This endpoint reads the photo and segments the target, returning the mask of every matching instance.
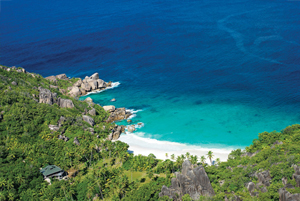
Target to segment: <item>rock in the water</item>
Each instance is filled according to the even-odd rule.
[[[57,93],[56,95],[56,93],[52,93],[49,89],[46,89],[39,87],[39,92],[40,90],[39,97],[39,103],[45,103],[51,105],[56,102]]]
[[[92,103],[93,102],[92,98],[88,97],[83,101],[87,102],[91,102]]]
[[[80,96],[82,94],[80,90],[77,86],[76,86],[72,87],[72,88],[69,93],[72,97]]]
[[[96,125],[95,124],[94,119],[92,117],[85,115],[83,115],[83,120],[90,124],[92,126]]]
[[[99,74],[98,73],[94,73],[90,78],[94,80],[98,80],[99,78]]]
[[[60,74],[55,76],[57,77],[55,78],[65,80],[69,80],[69,78],[65,75],[67,74]]]
[[[134,125],[131,125],[127,126],[128,133],[129,132],[134,132],[136,130]]]
[[[58,131],[59,130],[59,126],[55,125],[50,125],[48,126],[50,130],[54,131]]]
[[[101,79],[97,79],[98,87],[100,89],[102,88],[106,88],[106,84],[105,81],[104,81]]]
[[[279,191],[279,201],[300,201],[300,195],[299,193],[295,194],[291,194],[291,193],[285,190],[285,188],[280,188]]]
[[[57,102],[58,105],[63,108],[74,108],[74,104],[73,104],[72,100],[68,99],[63,99],[59,98]]]
[[[80,145],[79,140],[78,141],[77,137],[75,137],[73,143],[77,144],[75,145]]]
[[[93,90],[98,89],[98,82],[94,80],[90,81],[88,83],[92,89]]]
[[[82,83],[81,86],[81,88],[85,90],[86,92],[90,92],[92,88],[88,83]]]
[[[14,81],[10,84],[14,85],[17,85],[17,82]]]
[[[103,109],[106,111],[111,112],[115,111],[115,106],[111,105],[107,105],[109,106],[103,106]]]
[[[114,98],[109,101],[114,102],[117,100]]]
[[[132,123],[132,120],[128,119],[127,122],[128,124]]]
[[[161,191],[159,194],[160,197],[167,196],[176,201],[182,200],[181,199],[181,197],[186,194],[189,194],[190,196],[193,200],[197,200],[199,199],[201,195],[210,197],[215,195],[215,194],[208,177],[203,167],[201,166],[195,167],[197,168],[192,169],[192,165],[190,161],[186,160],[182,165],[182,174],[175,172],[176,178],[172,178],[170,187],[163,186]]]
[[[97,115],[96,114],[96,112],[95,108],[91,108],[93,109],[89,110],[89,114],[93,116]]]
[[[44,78],[46,79],[53,82],[57,82],[57,80],[55,76],[51,76]]]

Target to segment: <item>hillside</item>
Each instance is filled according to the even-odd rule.
[[[116,113],[129,117],[123,110],[116,109],[114,113],[89,100],[85,101],[79,101],[78,96],[87,92],[80,89],[73,90],[75,84],[81,81],[77,78],[70,79],[65,76],[58,76],[46,79],[36,73],[28,73],[25,69],[0,66],[0,73],[0,200],[164,200],[168,200],[169,196],[159,197],[163,185],[170,187],[176,171],[180,172],[185,159],[189,159],[193,168],[205,168],[201,171],[206,172],[215,195],[211,194],[205,198],[201,196],[199,200],[300,200],[300,170],[298,166],[300,161],[300,125],[290,126],[280,132],[262,132],[245,151],[239,149],[232,151],[227,162],[221,162],[215,165],[210,165],[199,162],[200,156],[183,156],[163,161],[156,159],[154,155],[144,156],[134,156],[127,152],[128,145],[119,141],[114,141],[125,127],[117,126],[112,121],[120,120]],[[40,170],[48,165],[55,165],[69,173],[65,180],[51,179],[51,186],[43,177]],[[178,193],[176,200],[190,200],[190,196]]]

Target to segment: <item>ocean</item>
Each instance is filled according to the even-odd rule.
[[[65,73],[70,77],[83,77],[98,72],[101,79],[120,83],[119,87],[99,93],[88,95],[99,105],[114,105],[136,111],[133,123],[143,122],[145,125],[130,135],[121,135],[130,143],[139,143],[138,139],[148,139],[153,141],[152,146],[165,146],[157,141],[179,143],[189,146],[230,149],[243,148],[250,145],[253,139],[258,137],[258,133],[275,130],[279,131],[290,125],[300,122],[299,108],[300,94],[300,1],[259,0],[231,0],[227,1],[215,0],[150,0],[115,0],[61,1],[14,0],[1,2],[0,23],[0,63],[9,66],[22,66],[28,71],[47,76]],[[116,98],[116,102],[110,102],[111,98]]]

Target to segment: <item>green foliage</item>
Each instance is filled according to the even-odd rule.
[[[159,198],[159,193],[163,185],[170,186],[170,182],[174,172],[180,171],[183,162],[187,157],[195,166],[199,159],[206,171],[216,195],[211,198],[201,196],[199,200],[224,200],[225,196],[230,200],[235,194],[245,200],[279,200],[278,190],[283,187],[282,178],[287,177],[289,183],[296,187],[296,183],[292,176],[294,172],[293,166],[300,163],[300,125],[289,126],[280,132],[262,132],[243,152],[240,148],[230,153],[226,162],[220,162],[216,159],[218,165],[212,166],[205,164],[206,157],[211,160],[215,157],[211,151],[205,156],[193,156],[188,153],[175,158],[174,154],[170,154],[170,160],[160,161],[152,154],[148,156],[136,156],[127,153],[128,145],[120,141],[112,142],[106,139],[114,125],[106,122],[109,114],[99,105],[94,105],[97,115],[93,117],[96,124],[93,128],[95,133],[91,134],[87,129],[91,126],[81,119],[83,111],[92,109],[88,103],[69,97],[59,89],[66,89],[74,84],[78,79],[58,80],[56,84],[51,82],[36,74],[17,73],[14,69],[9,72],[0,69],[0,111],[4,117],[0,121],[0,200],[90,200],[97,196],[99,200],[151,200],[171,200],[166,196]],[[71,99],[76,106],[72,109],[60,108],[57,104],[51,105],[38,103],[39,92],[37,87],[42,87],[57,93],[58,97]],[[258,179],[254,174],[268,169],[272,178],[265,194],[258,188],[259,196],[252,198],[244,185],[248,182],[258,183]],[[49,164],[54,164],[69,172],[69,180],[63,180],[51,179],[51,186],[45,181],[39,170]],[[56,125],[61,116],[65,116],[65,121],[58,131],[52,131],[48,128],[49,124]],[[142,175],[135,182],[128,178],[134,171]],[[61,133],[70,139],[66,142],[57,138]],[[292,193],[300,193],[300,187],[293,189],[287,189]],[[192,200],[188,194],[183,196],[181,200]],[[73,143],[75,137],[79,140],[80,146]],[[255,154],[252,156],[244,156],[246,152]],[[166,174],[166,178],[157,176]],[[12,85],[13,80],[18,85]],[[151,179],[145,179],[146,174]]]

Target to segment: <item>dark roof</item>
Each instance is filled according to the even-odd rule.
[[[63,171],[62,169],[54,165],[49,165],[39,171],[45,176],[51,175],[52,174]]]

